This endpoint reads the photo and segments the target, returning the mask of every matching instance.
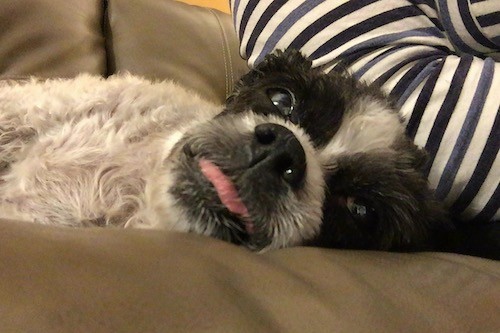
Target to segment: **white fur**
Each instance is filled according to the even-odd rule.
[[[399,118],[398,114],[382,101],[368,96],[358,99],[352,107],[346,112],[338,131],[332,139],[322,150],[320,154],[322,161],[326,164],[332,160],[332,156],[336,156],[347,153],[352,154],[390,147],[396,139],[402,137],[404,129]]]
[[[24,84],[5,85],[0,88],[0,161],[12,162],[11,168],[0,171],[1,217],[16,218],[43,223],[78,226],[87,221],[92,224],[103,217],[102,223],[133,226],[158,224],[159,215],[170,214],[158,200],[159,186],[156,175],[162,167],[162,163],[185,129],[197,122],[211,118],[222,109],[202,99],[171,82],[160,82],[154,83],[132,76],[111,77],[107,80],[87,75],[82,75],[72,80],[52,80],[41,83],[34,79]],[[183,228],[173,224],[170,229]],[[163,218],[161,222],[177,220]]]

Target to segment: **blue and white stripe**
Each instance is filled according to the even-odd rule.
[[[275,49],[297,48],[313,59],[313,65],[331,70],[340,62],[349,68],[358,79],[379,84],[397,103],[407,122],[407,131],[416,143],[430,151],[431,162],[427,171],[430,184],[435,188],[437,196],[445,201],[456,216],[464,220],[487,221],[500,219],[500,119],[500,1],[496,0],[287,0],[233,0],[231,4],[235,26],[241,42],[241,53],[252,67]]]

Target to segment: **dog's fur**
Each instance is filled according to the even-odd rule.
[[[86,75],[73,79],[4,84],[0,89],[0,213],[5,217],[66,226],[112,226],[162,228],[204,234],[260,250],[303,244],[333,247],[393,250],[419,250],[433,248],[433,236],[449,227],[445,210],[433,198],[421,171],[426,155],[405,137],[404,128],[396,110],[376,88],[361,84],[345,73],[323,74],[298,52],[291,50],[271,55],[241,79],[224,107],[213,105],[171,82],[152,82],[128,75],[115,76],[106,80]],[[280,98],[289,94],[293,103],[291,108],[282,109]]]

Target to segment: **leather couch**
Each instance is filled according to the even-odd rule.
[[[217,240],[190,234],[142,230],[96,229],[69,229],[0,220],[0,332],[290,332],[500,332],[500,263],[494,261],[454,254],[436,253],[405,254],[361,251],[330,250],[299,247],[279,250],[260,255]],[[214,101],[222,102],[231,89],[235,79],[247,69],[245,63],[238,55],[238,47],[230,16],[212,9],[197,7],[169,0],[4,0],[0,2],[0,79],[17,79],[32,75],[44,77],[70,77],[82,72],[105,75],[126,71],[152,78],[176,80]]]

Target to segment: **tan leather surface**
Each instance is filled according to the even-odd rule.
[[[101,32],[102,6],[100,0],[1,0],[0,5],[0,77],[15,77],[29,75],[36,75],[44,77],[69,77],[81,72],[87,72],[95,74],[103,74],[105,70],[105,61],[104,40]]]
[[[230,16],[217,10],[193,6],[171,0],[151,0],[147,1],[131,0],[110,0],[108,5],[109,21],[107,25],[108,47],[110,54],[109,64],[111,72],[127,71],[150,78],[170,78],[198,92],[206,98],[221,103],[231,91],[235,80],[243,73],[247,71],[246,63],[239,57],[237,40]]]
[[[204,331],[227,332],[494,332],[500,331],[500,265],[496,262],[456,255],[436,254],[399,254],[293,248],[260,255],[211,239],[193,235],[134,230],[88,229],[65,229],[2,221],[0,228],[0,321],[3,332],[195,332]]]

